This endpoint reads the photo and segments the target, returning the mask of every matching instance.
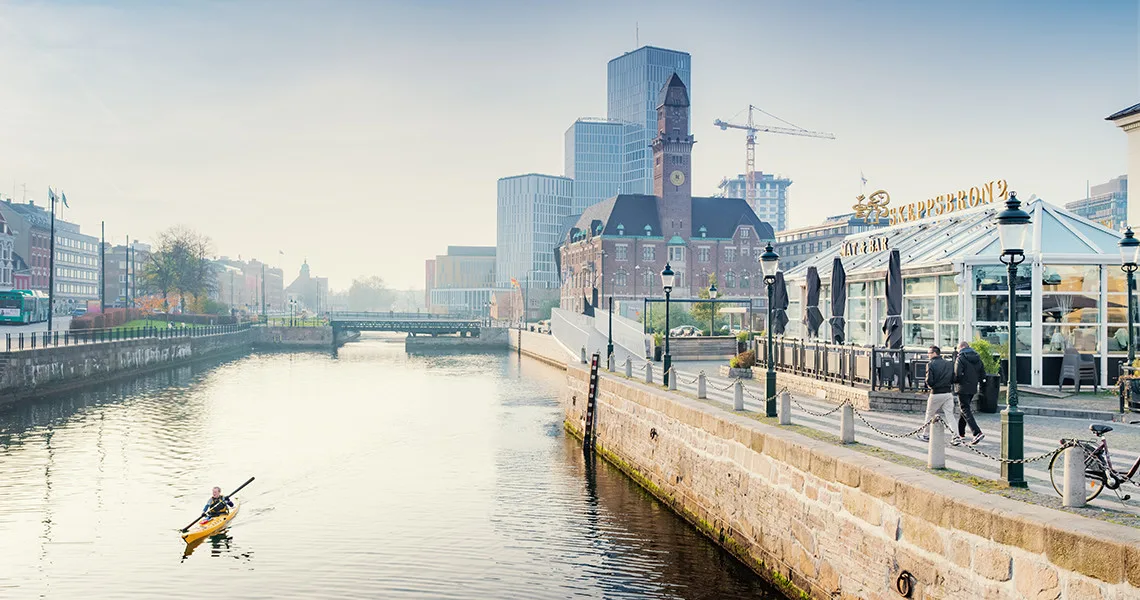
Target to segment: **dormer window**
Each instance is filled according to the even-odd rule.
[[[707,237],[707,230],[705,226],[701,226],[698,231],[699,231],[700,237],[703,238]]]
[[[645,233],[645,236],[650,237],[648,236],[652,236],[652,228],[651,226],[647,224],[644,229]]]
[[[624,225],[619,223],[619,224],[616,229],[617,229],[617,233],[620,237],[624,235]]]
[[[748,239],[750,235],[750,228],[744,227],[746,228],[742,228],[741,233],[741,238],[744,239]]]

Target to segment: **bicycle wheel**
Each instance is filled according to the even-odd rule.
[[[1104,489],[1104,475],[1091,475],[1089,471],[1104,473],[1103,463],[1098,457],[1090,455],[1086,448],[1080,447],[1085,453],[1084,461],[1086,470],[1084,487],[1086,498],[1086,502],[1090,502],[1098,496]],[[1064,481],[1064,452],[1059,452],[1050,459],[1049,469],[1050,481],[1056,492],[1063,497]]]

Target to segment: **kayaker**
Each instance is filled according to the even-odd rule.
[[[234,503],[227,497],[221,495],[221,489],[215,486],[212,491],[212,495],[206,504],[203,512],[210,518],[222,515],[228,513],[230,507],[234,507]]]

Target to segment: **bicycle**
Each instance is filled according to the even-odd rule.
[[[1088,428],[1100,440],[1061,439],[1061,445],[1073,445],[1084,452],[1086,502],[1092,501],[1107,487],[1115,492],[1121,501],[1126,501],[1132,497],[1128,494],[1121,495],[1118,490],[1122,483],[1127,482],[1140,487],[1140,483],[1132,479],[1140,468],[1140,456],[1127,472],[1117,470],[1113,466],[1105,434],[1113,430],[1109,425],[1093,424]],[[1058,452],[1051,460],[1049,466],[1050,480],[1057,493],[1063,496],[1064,476],[1064,452]]]

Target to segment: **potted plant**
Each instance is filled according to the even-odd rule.
[[[653,356],[653,360],[658,362],[662,360],[663,346],[663,335],[660,333],[654,333],[653,336],[654,347]]]
[[[751,338],[751,333],[747,331],[741,331],[736,335],[737,345],[737,354],[744,353],[747,349],[747,343]]]
[[[752,350],[747,350],[730,359],[728,366],[722,366],[719,371],[721,376],[735,378],[744,378],[748,379],[752,378],[752,368],[755,364],[755,354]]]
[[[971,342],[970,346],[980,356],[986,374],[980,384],[981,400],[977,410],[980,412],[997,413],[997,402],[1001,381],[999,357],[1001,353],[999,348],[983,339],[979,338]]]

